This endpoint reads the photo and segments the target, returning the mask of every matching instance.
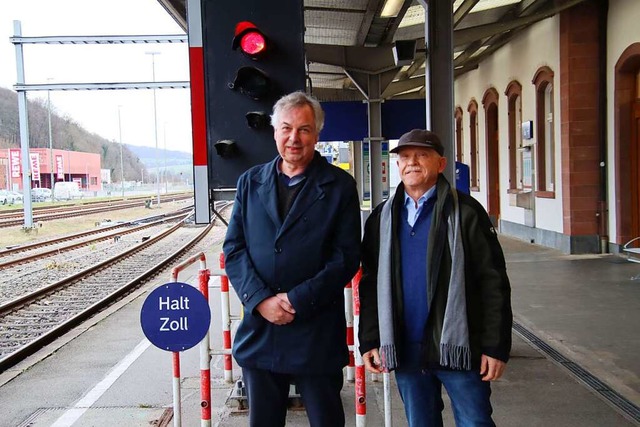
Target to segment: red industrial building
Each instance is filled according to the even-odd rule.
[[[45,188],[52,188],[52,182],[67,181],[77,181],[82,191],[98,191],[102,189],[101,178],[101,162],[100,155],[95,153],[80,152],[43,148],[34,148],[29,150],[32,188],[40,187]],[[0,188],[21,191],[23,186],[22,164],[23,166],[22,151],[18,148],[0,149]]]

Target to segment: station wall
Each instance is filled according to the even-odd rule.
[[[601,13],[595,3],[587,2],[533,25],[479,64],[478,68],[459,77],[455,80],[454,103],[462,111],[463,161],[468,162],[471,156],[468,106],[474,100],[477,104],[478,165],[479,185],[471,192],[486,208],[488,203],[486,115],[482,100],[488,90],[495,90],[498,94],[498,150],[500,198],[500,218],[503,232],[541,237],[536,242],[573,253],[576,240],[588,235],[601,238],[601,250],[617,251],[629,239],[640,233],[640,205],[633,204],[640,198],[640,183],[632,182],[640,173],[640,158],[633,158],[640,148],[640,138],[635,138],[634,111],[640,103],[640,2],[636,0],[609,0],[606,21],[598,22]],[[535,198],[534,219],[527,218],[528,211],[514,203],[510,189],[508,108],[507,87],[514,81],[521,85],[521,121],[536,120],[537,107],[534,75],[544,66],[553,73],[553,89],[554,185],[550,196]],[[594,62],[599,43],[605,48],[600,51],[606,56],[605,75],[597,73],[603,59]],[[601,170],[605,167],[606,185],[604,198],[596,194],[603,183],[597,178]],[[606,158],[597,155],[601,142],[606,145]],[[597,92],[601,86],[607,89],[604,98],[589,92]],[[601,212],[595,204],[604,199],[604,208]],[[605,106],[604,114],[595,113],[601,104]],[[606,44],[598,37],[598,31],[606,35]],[[580,70],[589,68],[583,77]],[[607,216],[601,222],[600,213]],[[534,134],[534,145],[539,136]]]
[[[478,69],[467,73],[456,79],[454,90],[454,105],[462,109],[463,149],[463,162],[467,163],[471,157],[470,148],[470,124],[468,108],[473,99],[478,104],[477,125],[480,184],[471,194],[487,208],[487,176],[486,115],[482,103],[484,95],[491,88],[495,89],[500,96],[498,104],[499,148],[500,203],[501,220],[524,225],[525,209],[511,204],[507,193],[509,172],[507,139],[508,131],[508,104],[505,92],[510,82],[517,81],[522,87],[522,121],[536,120],[536,89],[532,82],[537,70],[545,66],[555,71],[554,88],[559,88],[560,57],[558,36],[559,30],[559,17],[552,17],[533,25],[529,30],[524,32],[479,65]],[[535,227],[541,229],[562,233],[562,176],[560,167],[555,168],[555,199],[536,199]],[[559,90],[555,90],[554,103],[555,118],[554,123],[555,145],[555,163],[558,167],[561,163],[560,150],[561,142],[560,127],[561,120]]]

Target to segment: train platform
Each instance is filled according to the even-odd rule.
[[[619,255],[565,255],[555,250],[501,236],[513,292],[514,326],[512,355],[504,377],[492,384],[495,422],[499,426],[558,426],[567,427],[640,426],[640,332],[640,264],[630,262]],[[145,338],[140,325],[140,311],[146,297],[158,284],[170,281],[169,273],[137,291],[14,367],[0,374],[0,427],[85,426],[172,426],[172,355],[153,346]],[[233,385],[224,381],[222,356],[214,356],[211,362],[212,402],[212,426],[248,426],[247,412],[238,408],[236,399],[231,398]],[[181,353],[181,418],[183,426],[200,426],[200,373],[197,347]],[[367,398],[366,426],[384,426],[383,381],[374,382],[367,374],[366,388]],[[211,278],[212,344],[220,348],[222,342],[217,279]],[[346,381],[342,393],[348,425],[355,426],[354,384]],[[392,383],[391,419],[394,426],[407,426],[401,402]],[[304,410],[291,408],[287,426],[308,426]],[[179,275],[179,281],[197,284],[197,264]],[[217,268],[219,247],[207,254],[207,268]],[[445,410],[445,426],[455,425],[448,406]],[[232,290],[231,314],[239,314],[239,308]],[[234,365],[234,379],[241,371]]]

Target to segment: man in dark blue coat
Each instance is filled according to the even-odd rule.
[[[279,156],[269,163],[251,168],[239,178],[234,206],[223,248],[226,259],[226,272],[244,307],[244,317],[234,338],[233,355],[242,369],[250,410],[250,426],[280,427],[285,425],[289,387],[294,382],[305,406],[312,427],[344,426],[344,414],[340,394],[343,382],[342,369],[348,362],[343,289],[356,272],[360,259],[360,210],[355,181],[348,173],[328,163],[315,149],[324,120],[324,114],[318,101],[302,92],[295,92],[281,98],[274,106],[272,123]]]

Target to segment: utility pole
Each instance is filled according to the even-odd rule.
[[[154,86],[153,91],[153,99],[154,121],[154,128],[155,150],[156,181],[157,187],[157,205],[160,206],[160,172],[158,156],[158,143],[157,120],[157,110],[156,93],[156,89]],[[156,51],[150,51],[145,53],[151,55],[152,59],[152,80],[155,84],[155,55],[160,54],[160,52]]]
[[[167,156],[166,141],[167,137],[166,132],[166,122],[167,124],[166,120],[163,124],[163,136],[164,140],[163,155],[163,174],[165,186],[165,194],[169,193],[168,192],[168,186],[167,165]]]
[[[122,198],[124,198],[124,178],[123,155],[123,143],[122,139],[121,120],[121,109],[122,105],[118,105],[118,120],[119,134],[120,150],[121,182],[121,186]]]
[[[50,179],[51,193],[51,197],[52,203],[55,199],[54,188],[55,186],[53,164],[54,166],[53,157],[52,132],[51,114],[50,91],[51,90],[47,90],[47,98],[48,120],[48,134],[49,138],[50,160]],[[51,80],[50,78],[46,80]]]

